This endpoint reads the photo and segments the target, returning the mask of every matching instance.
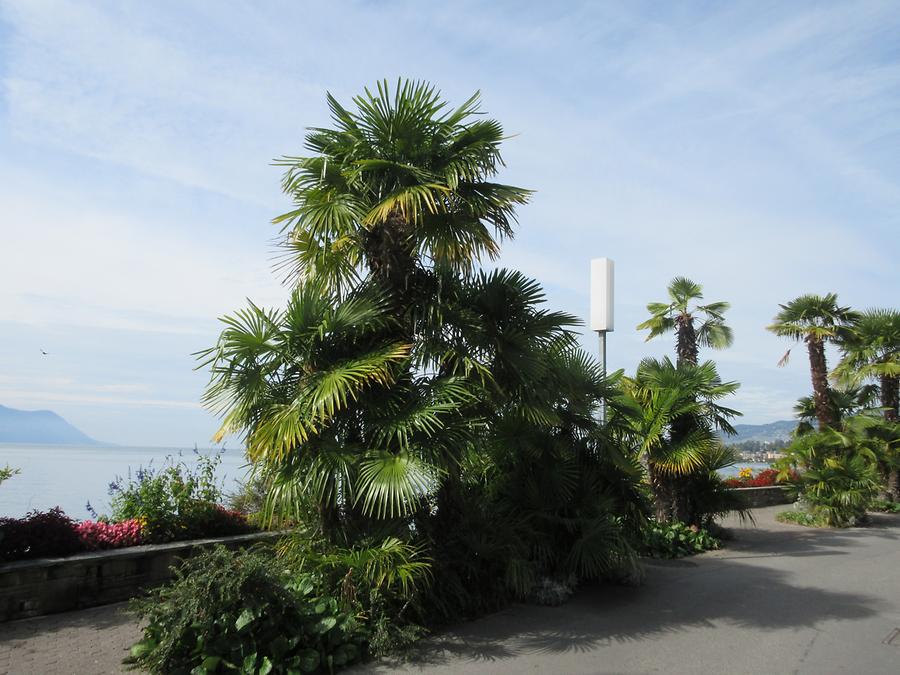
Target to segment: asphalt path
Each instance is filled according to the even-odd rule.
[[[354,673],[508,673],[722,675],[794,673],[808,675],[851,673],[858,675],[900,675],[900,516],[876,515],[872,527],[843,530],[819,530],[779,524],[773,516],[785,506],[756,510],[757,527],[735,525],[735,539],[723,550],[677,561],[651,561],[646,566],[646,582],[640,587],[601,586],[581,589],[571,601],[559,607],[516,605],[423,642],[406,661],[390,660],[354,669]],[[120,604],[0,624],[0,675],[123,673],[121,661],[140,634],[137,623]]]
[[[559,607],[517,605],[428,640],[405,661],[391,660],[355,669],[356,673],[428,673],[433,675],[469,673],[666,674],[670,675],[771,674],[825,675],[845,673],[860,675],[900,675],[900,516],[876,515],[871,527],[842,530],[811,529],[777,523],[773,517],[783,506],[756,510],[756,527],[728,521],[736,536],[725,549],[677,561],[649,561],[644,585],[637,587],[601,586],[581,589],[571,601]]]

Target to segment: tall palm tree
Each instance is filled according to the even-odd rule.
[[[503,130],[497,121],[482,117],[478,91],[458,108],[452,108],[428,82],[398,81],[392,92],[387,80],[353,99],[355,110],[347,109],[328,93],[327,99],[335,128],[312,128],[306,136],[306,148],[314,154],[306,157],[285,157],[277,163],[287,168],[282,188],[294,200],[294,208],[274,220],[284,228],[288,268],[299,277],[321,279],[329,286],[341,290],[365,269],[391,293],[397,311],[402,313],[412,300],[425,268],[440,267],[467,274],[480,258],[497,258],[500,240],[514,236],[515,206],[528,202],[531,191],[491,181],[503,163],[500,152]]]
[[[689,513],[687,497],[679,484],[680,480],[703,470],[709,454],[715,452],[721,442],[715,432],[735,433],[729,420],[741,413],[720,405],[719,400],[734,393],[740,386],[734,382],[722,382],[712,361],[699,364],[674,364],[667,357],[660,360],[646,358],[642,360],[633,379],[626,380],[626,389],[635,404],[632,420],[632,426],[639,453],[645,458],[654,495],[657,521],[667,522],[673,519],[690,520],[697,515]],[[690,420],[689,431],[679,428],[684,419]]]
[[[830,405],[833,418],[842,420],[870,410],[878,404],[878,387],[872,384],[857,386],[848,386],[840,389],[834,388],[829,388]],[[794,407],[794,411],[799,423],[793,435],[803,435],[813,431],[816,420],[816,412],[814,396],[805,396],[798,399]]]
[[[808,351],[815,409],[820,430],[834,426],[839,422],[832,407],[825,350],[826,342],[838,342],[856,320],[858,315],[849,308],[838,305],[837,294],[831,293],[824,296],[811,294],[803,295],[781,306],[781,311],[775,316],[774,323],[766,328],[777,335],[805,342]],[[786,365],[790,349],[781,360],[780,365]]]
[[[730,307],[728,302],[716,302],[703,305],[691,304],[703,299],[702,286],[684,277],[676,277],[668,285],[669,303],[649,303],[646,308],[651,314],[650,318],[638,325],[637,330],[649,330],[647,341],[671,331],[676,332],[676,351],[678,363],[698,364],[699,346],[722,349],[732,345],[733,335],[731,328],[725,324],[723,314]]]
[[[868,380],[877,380],[883,414],[886,421],[896,423],[900,420],[900,312],[892,309],[871,309],[862,313],[841,343],[843,357],[833,373],[834,378],[841,384],[853,386]],[[886,485],[885,496],[895,500],[900,499],[900,473],[895,463],[882,461],[880,467]]]
[[[878,380],[880,396],[885,419],[896,422],[900,416],[900,311],[889,309],[870,309],[860,314],[850,330],[843,337],[840,346],[844,356],[832,374],[839,383],[847,385],[858,385],[866,380]]]

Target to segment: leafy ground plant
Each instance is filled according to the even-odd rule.
[[[889,501],[882,499],[875,499],[868,509],[872,511],[888,513],[900,513],[900,502]]]
[[[828,527],[827,519],[822,515],[804,511],[796,511],[788,510],[780,512],[776,515],[776,520],[785,523],[791,523],[809,527]]]
[[[145,623],[142,640],[131,648],[130,665],[153,673],[203,675],[220,672],[252,673],[262,675],[273,673],[291,674],[328,672],[357,660],[364,655],[367,633],[357,616],[355,607],[339,598],[317,594],[314,580],[307,575],[289,575],[270,550],[254,549],[235,553],[223,547],[217,547],[183,563],[176,571],[173,582],[150,593],[148,597],[132,601],[132,608]]]
[[[665,524],[651,521],[643,532],[643,554],[653,558],[671,559],[682,557],[720,548],[720,541],[705,530],[689,526],[683,523],[677,522]]]

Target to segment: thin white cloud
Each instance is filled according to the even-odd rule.
[[[164,399],[132,398],[125,396],[81,394],[52,391],[0,389],[0,399],[7,401],[9,406],[27,406],[33,404],[43,405],[47,404],[58,403],[140,408],[144,407],[167,408],[181,408],[198,409],[202,408],[199,402]]]
[[[301,152],[303,126],[326,123],[325,88],[346,100],[377,77],[418,76],[434,80],[453,101],[482,88],[487,110],[518,136],[504,145],[509,167],[501,179],[538,189],[533,204],[520,210],[520,235],[505,248],[500,264],[518,268],[546,284],[553,306],[584,315],[588,259],[602,254],[617,259],[618,328],[610,340],[612,361],[631,370],[641,355],[670,352],[667,340],[646,344],[634,330],[648,301],[662,298],[667,280],[680,273],[703,283],[710,298],[730,300],[737,344],[717,357],[724,377],[744,381],[739,400],[751,419],[783,418],[810,383],[801,362],[781,372],[772,368],[787,344],[764,331],[780,303],[800,293],[834,291],[855,306],[894,304],[900,251],[894,232],[900,227],[900,167],[895,160],[900,126],[900,71],[894,46],[900,19],[891,1],[816,4],[740,2],[705,8],[577,3],[329,3],[288,5],[170,6],[24,0],[5,3],[0,10],[11,41],[4,52],[0,129],[0,195],[4,249],[16,252],[0,268],[0,317],[35,339],[73,324],[103,340],[109,332],[129,332],[135,339],[133,361],[152,346],[157,364],[214,339],[215,317],[242,305],[246,296],[267,305],[282,303],[286,293],[271,274],[268,219],[283,207],[271,156]],[[165,400],[161,387],[200,389],[199,379],[155,378],[148,365],[143,372],[154,384],[141,399]],[[36,382],[6,388],[114,398],[140,392],[77,391]],[[372,33],[392,49],[371,50]]]

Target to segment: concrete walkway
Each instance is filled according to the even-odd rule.
[[[841,531],[815,530],[775,523],[774,516],[783,506],[757,510],[757,528],[739,528],[727,549],[684,560],[648,563],[646,583],[638,589],[606,586],[582,589],[574,599],[560,607],[514,606],[426,642],[408,662],[383,662],[352,670],[356,673],[491,673],[728,674],[761,673],[888,675],[900,673],[900,516],[876,516],[873,527]],[[135,623],[117,605],[0,625],[0,675],[104,674],[124,672],[120,662],[140,633]]]
[[[408,663],[392,662],[355,669],[355,673],[427,673],[431,675],[468,673],[511,674],[540,673],[642,675],[651,673],[713,675],[729,674],[900,675],[900,516],[877,515],[873,527],[848,530],[818,530],[778,524],[773,517],[783,506],[756,510],[757,529],[726,523],[736,529],[736,539],[724,550],[676,561],[648,563],[646,583],[639,588],[599,587],[583,589],[571,601],[559,607],[516,606],[465,625],[424,645]]]
[[[134,618],[125,613],[125,603],[0,624],[0,675],[105,675],[125,672],[121,662],[128,654],[129,647],[140,638],[140,631]]]

